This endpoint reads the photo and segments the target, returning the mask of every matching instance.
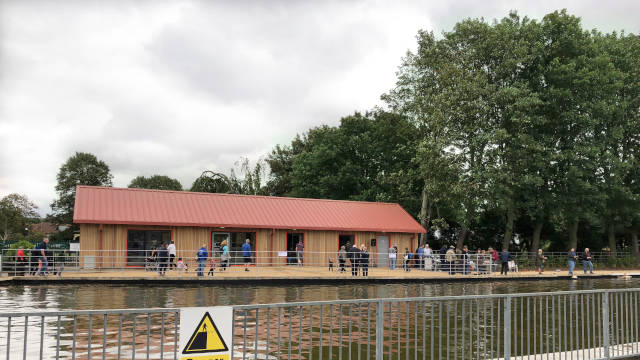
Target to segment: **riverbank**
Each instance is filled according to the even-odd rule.
[[[120,271],[109,270],[92,272],[66,272],[59,276],[55,275],[41,276],[20,276],[0,278],[0,284],[6,285],[10,284],[59,283],[99,283],[122,284],[167,283],[173,284],[186,283],[255,284],[267,285],[296,284],[389,283],[464,282],[519,280],[568,280],[573,278],[564,271],[551,271],[540,274],[534,271],[525,271],[503,275],[498,273],[488,274],[449,275],[445,272],[435,272],[413,269],[408,272],[400,270],[377,269],[373,268],[369,270],[369,276],[352,276],[350,270],[343,273],[336,271],[329,271],[325,268],[305,267],[261,268],[252,268],[245,272],[243,267],[233,267],[225,271],[216,270],[214,276],[197,277],[194,271],[179,274],[175,271],[167,271],[166,275],[160,276],[156,272],[135,269]],[[632,270],[602,270],[592,274],[575,273],[574,279],[594,279],[632,277],[640,277],[640,272]]]

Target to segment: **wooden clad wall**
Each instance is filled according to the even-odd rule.
[[[81,266],[84,266],[84,256],[96,256],[95,267],[123,267],[125,263],[128,230],[171,230],[171,236],[176,245],[178,258],[193,259],[197,250],[204,244],[211,251],[211,232],[256,232],[256,250],[258,254],[258,265],[286,265],[286,257],[278,257],[278,251],[286,251],[287,233],[304,233],[305,265],[327,265],[330,257],[336,260],[338,249],[339,235],[343,234],[354,235],[355,243],[359,246],[365,244],[372,254],[378,252],[377,247],[370,247],[370,240],[380,235],[389,236],[389,242],[391,246],[396,245],[401,253],[408,247],[412,252],[417,244],[417,240],[414,234],[400,233],[390,233],[298,230],[244,229],[229,229],[196,227],[113,225],[102,225],[102,252],[99,251],[100,225],[92,224],[80,224],[80,234]],[[187,261],[190,267],[194,265],[192,260]],[[372,255],[371,260],[375,262],[376,257]]]

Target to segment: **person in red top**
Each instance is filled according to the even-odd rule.
[[[492,249],[494,248],[489,248],[489,253],[490,251],[492,262],[491,260],[491,265],[490,272],[491,272],[495,271],[493,269],[494,264],[497,264],[499,259],[499,255],[497,251],[498,250]]]
[[[27,260],[25,256],[24,251],[23,249],[18,249],[16,254],[15,265],[15,275],[18,275],[20,272],[23,277],[26,270],[25,267]]]

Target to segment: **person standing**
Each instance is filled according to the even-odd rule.
[[[304,245],[302,241],[300,239],[296,245],[296,255],[298,266],[302,266],[303,262],[303,257]]]
[[[358,269],[358,265],[360,252],[355,243],[354,243],[351,248],[348,254],[351,265],[352,276],[357,276],[359,271]]]
[[[389,250],[389,261],[391,271],[396,269],[397,254],[398,252],[397,246],[393,245]]]
[[[539,248],[537,256],[538,268],[538,273],[541,274],[544,270],[544,265],[547,259],[548,258],[543,255],[543,250]]]
[[[338,251],[338,256],[340,271],[341,273],[346,271],[345,268],[345,263],[347,258],[347,254],[344,244],[342,247],[341,245],[339,252]]]
[[[160,276],[164,276],[166,271],[167,264],[169,256],[168,255],[167,245],[166,243],[162,243],[162,244],[158,250],[158,273]]]
[[[220,257],[221,261],[221,267],[222,271],[225,271],[229,265],[230,257],[228,244],[227,240],[223,240],[220,244],[222,248]]]
[[[197,252],[197,276],[199,277],[203,277],[204,275],[204,270],[206,262],[207,259],[209,255],[207,250],[206,245],[202,245],[202,246]]]
[[[585,248],[583,254],[583,263],[584,271],[585,275],[587,272],[587,268],[589,268],[590,272],[590,274],[593,274],[593,265],[591,255],[589,248]]]
[[[512,259],[512,257],[510,253],[507,249],[502,249],[504,250],[500,253],[499,257],[501,264],[501,274],[507,275],[509,270],[508,266],[508,262]]]
[[[411,254],[408,248],[405,248],[405,251],[403,255],[403,268],[405,272],[409,272],[410,270],[410,266]]]
[[[573,276],[573,270],[574,270],[577,258],[577,255],[574,248],[571,248],[569,252],[568,253],[568,257],[569,275],[572,276]]]
[[[417,254],[417,264],[419,269],[423,269],[424,267],[424,248],[422,244],[421,246],[419,246],[416,252]]]
[[[177,254],[176,247],[173,240],[171,240],[170,243],[167,248],[169,255],[169,263],[168,267],[170,271],[172,267],[175,268],[176,266],[176,264],[174,262]]]
[[[455,248],[452,244],[446,252],[445,257],[445,259],[449,273],[449,275],[454,275],[455,269],[455,267],[454,269],[456,259]]]
[[[44,237],[43,242],[39,244],[35,247],[36,253],[38,257],[38,270],[36,275],[42,275],[42,276],[46,275],[47,269],[48,264],[46,251],[47,251],[49,239],[48,237]]]
[[[360,266],[362,269],[362,275],[364,276],[368,276],[369,258],[369,253],[367,250],[366,246],[363,244],[360,250]]]
[[[252,252],[250,243],[250,239],[247,238],[242,246],[242,249],[241,249],[244,260],[245,267],[245,271],[249,271],[248,267],[251,262],[252,256]]]
[[[23,249],[18,249],[16,254],[15,263],[15,268],[14,275],[17,276],[20,274],[23,276],[25,275],[25,268],[27,261]]]
[[[468,247],[464,245],[461,253],[462,257],[462,273],[465,275],[470,273],[470,257]]]
[[[432,270],[433,262],[432,254],[432,250],[427,243],[424,246],[424,254],[423,252],[424,258],[424,270]]]

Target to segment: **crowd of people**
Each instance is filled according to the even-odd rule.
[[[452,245],[444,245],[439,249],[434,250],[427,244],[423,244],[413,251],[406,247],[401,254],[396,244],[388,250],[388,265],[391,270],[396,270],[398,263],[406,273],[413,269],[446,272],[450,274],[476,274],[496,272],[499,266],[501,275],[512,271],[518,271],[518,267],[509,251],[505,250],[499,252],[491,247],[485,250],[470,251],[467,246],[457,249]],[[15,274],[44,276],[51,273],[61,275],[65,262],[55,263],[48,246],[49,239],[45,237],[34,249],[17,249],[15,257]],[[180,274],[188,271],[188,263],[181,258],[177,258],[177,250],[174,241],[162,243],[157,249],[153,250],[150,257],[145,259],[146,268],[156,271],[160,276],[164,276],[168,271],[175,270]],[[346,273],[349,266],[352,276],[369,276],[370,254],[366,246],[347,243],[339,248],[337,256],[338,264],[337,270],[341,273]],[[195,254],[197,276],[203,278],[208,261],[209,268],[206,276],[214,276],[216,267],[225,272],[230,266],[230,249],[226,239],[219,244],[215,245],[210,255],[206,243]],[[593,274],[594,267],[590,249],[586,248],[581,252],[576,252],[575,248],[571,248],[567,254],[569,275],[573,276],[576,265],[581,260],[585,273]],[[249,265],[253,263],[254,253],[249,239],[245,239],[240,252],[245,271],[249,271]],[[548,258],[540,248],[536,256],[536,267],[539,274],[543,274]],[[296,247],[296,258],[299,266],[303,263],[303,245],[300,241]],[[330,257],[330,270],[334,269],[334,260]]]

